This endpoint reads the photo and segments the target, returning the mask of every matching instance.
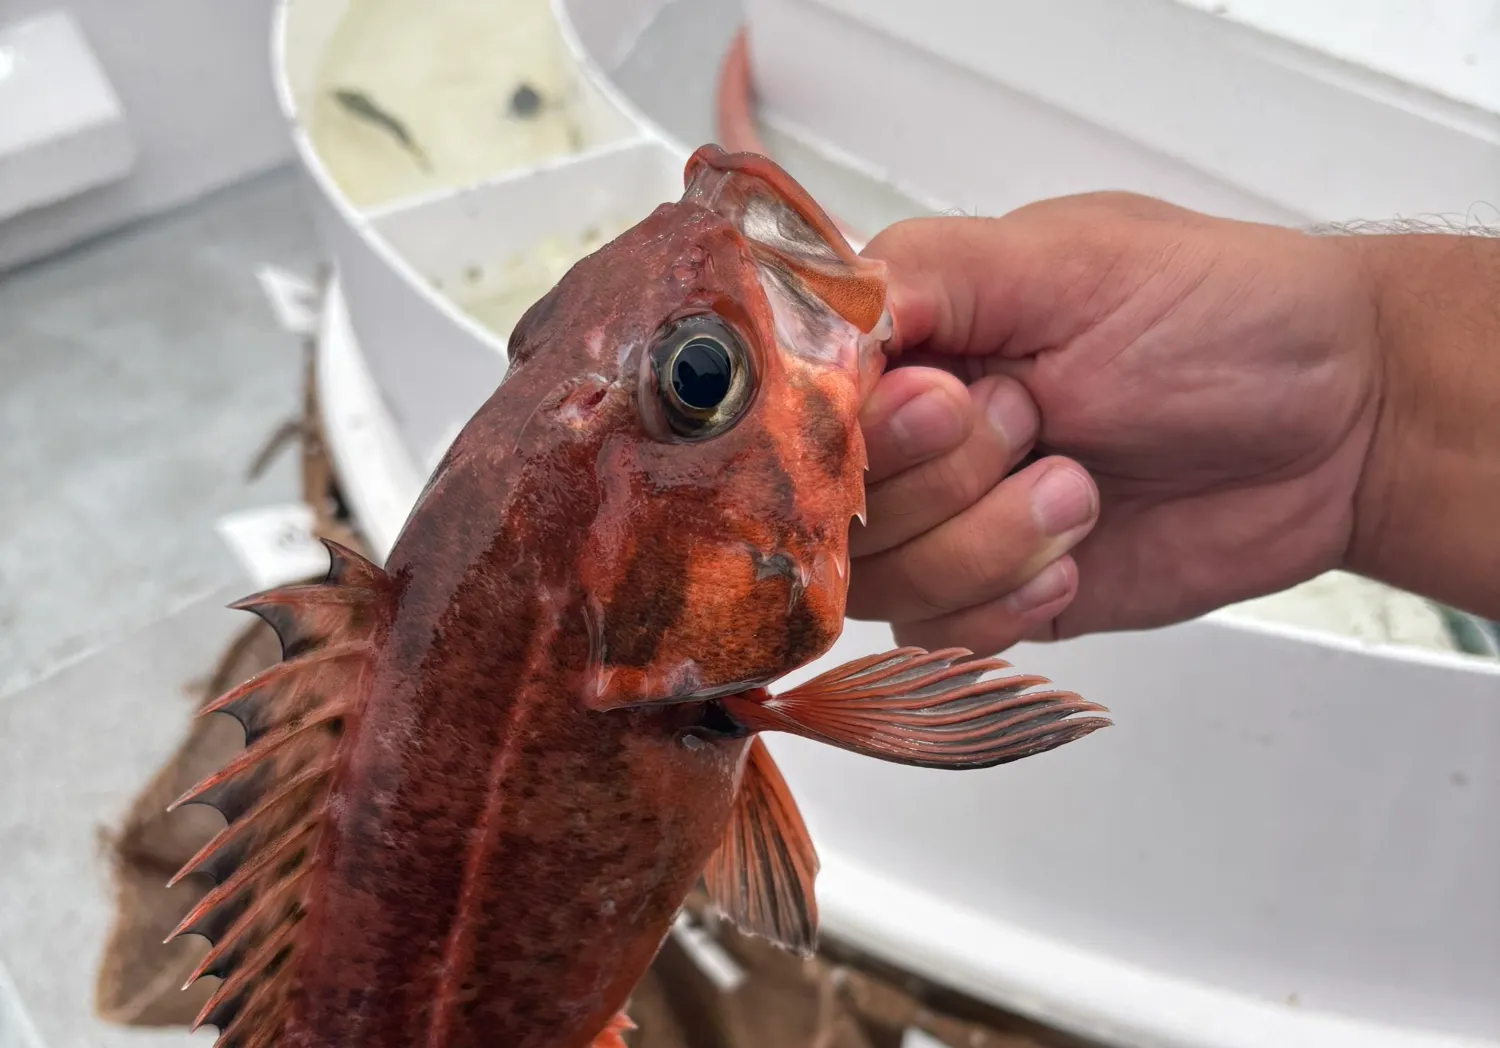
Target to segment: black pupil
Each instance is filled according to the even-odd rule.
[[[732,377],[732,364],[728,351],[718,341],[705,337],[696,337],[687,342],[677,353],[673,362],[671,380],[676,397],[687,407],[698,410],[712,410],[722,403],[729,391]]]

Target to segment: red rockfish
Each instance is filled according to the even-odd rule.
[[[767,158],[704,146],[686,164],[686,192],[575,265],[515,326],[507,375],[438,464],[382,568],[335,544],[326,581],[271,590],[241,602],[279,632],[284,660],[207,706],[243,723],[247,749],[176,803],[211,803],[229,823],[178,875],[207,874],[216,884],[173,934],[200,933],[215,943],[195,974],[223,978],[198,1020],[218,1027],[223,1048],[604,1048],[631,1027],[622,1010],[700,877],[718,908],[745,930],[804,953],[815,947],[817,858],[795,804],[758,732],[785,731],[890,761],[936,768],[983,768],[1046,751],[1107,725],[1100,707],[1029,676],[993,676],[1008,663],[958,650],[899,649],[861,659],[778,694],[767,686],[828,651],[844,627],[850,520],[863,515],[866,456],[856,414],[883,365],[889,327],[884,264],[856,256],[809,194]]]

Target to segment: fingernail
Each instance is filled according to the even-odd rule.
[[[1057,600],[1066,594],[1071,583],[1068,570],[1063,561],[1059,560],[1048,565],[1029,581],[1004,599],[1005,608],[1016,614],[1023,614]]]
[[[1020,384],[1012,381],[1002,381],[990,394],[986,407],[986,416],[990,426],[1001,435],[1007,448],[1015,449],[1031,444],[1038,422],[1036,410],[1029,396]]]
[[[964,418],[960,408],[949,395],[934,388],[919,395],[896,410],[887,424],[893,439],[903,453],[914,460],[956,447],[962,442]]]
[[[1045,535],[1056,537],[1087,523],[1094,513],[1094,495],[1091,485],[1072,468],[1059,466],[1050,470],[1037,481],[1032,493],[1032,507],[1038,524]]]

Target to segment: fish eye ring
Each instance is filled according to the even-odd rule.
[[[748,404],[752,387],[751,361],[743,343],[721,318],[711,315],[693,315],[678,322],[659,340],[651,355],[657,398],[668,426],[677,437],[693,440],[703,439],[723,431],[735,422]]]

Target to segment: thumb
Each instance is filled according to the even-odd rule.
[[[893,334],[888,351],[903,354],[913,349],[944,356],[998,355],[1017,359],[1068,341],[1108,314],[1126,290],[1127,267],[1119,265],[1131,239],[1119,236],[1119,222],[1097,204],[1064,197],[997,218],[935,216],[907,219],[888,226],[871,239],[860,254],[887,263]]]

